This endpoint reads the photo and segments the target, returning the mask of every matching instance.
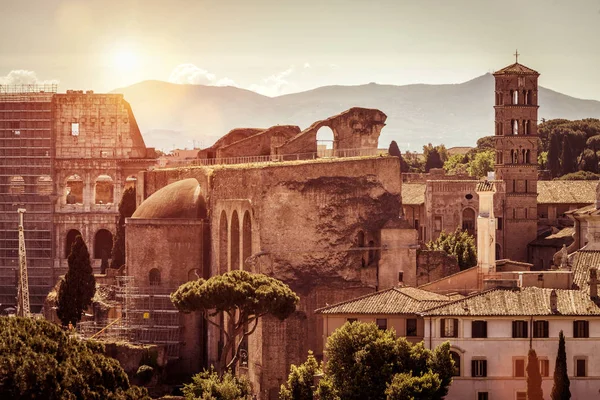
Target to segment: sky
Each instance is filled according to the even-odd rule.
[[[540,72],[540,85],[575,97],[600,100],[600,0],[322,0],[0,0],[0,84],[44,82],[58,82],[60,92],[72,89],[106,92],[145,80],[159,80],[183,83],[236,86],[272,96],[306,90],[325,85],[353,85],[373,82],[400,85],[416,83],[460,83],[513,63],[518,48],[520,62]]]

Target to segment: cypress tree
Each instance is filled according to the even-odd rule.
[[[539,361],[536,353],[534,349],[529,349],[528,355],[527,374],[527,400],[543,400],[542,379],[539,368]]]
[[[570,387],[570,382],[567,371],[567,364],[564,335],[562,329],[559,334],[559,344],[554,373],[554,383],[551,394],[551,400],[568,400],[571,398]]]
[[[125,190],[119,204],[119,218],[116,231],[116,234],[113,241],[113,245],[111,257],[111,268],[119,268],[125,264],[125,219],[132,216],[136,209],[136,192],[134,187],[130,187]]]
[[[95,280],[87,247],[81,236],[77,236],[72,246],[70,254],[68,258],[68,270],[59,287],[58,294],[58,301],[57,314],[64,326],[70,323],[74,326],[80,321],[83,313],[90,304],[95,293]]]
[[[575,159],[568,136],[564,136],[562,143],[562,153],[561,157],[562,161],[562,175],[574,172],[575,168]]]
[[[438,149],[439,148],[434,148],[428,153],[425,165],[425,172],[429,172],[430,169],[435,168],[442,168],[444,163],[442,160],[440,153]]]
[[[389,155],[392,156],[399,157],[400,161],[400,168],[401,172],[407,172],[409,171],[409,167],[407,162],[405,161],[397,144],[394,140],[390,144],[388,151]]]

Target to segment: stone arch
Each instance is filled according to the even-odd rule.
[[[65,258],[69,258],[68,257],[71,251],[71,248],[77,236],[82,236],[79,230],[75,229],[72,229],[67,232],[65,243]]]
[[[231,223],[230,254],[231,260],[230,264],[231,266],[231,270],[235,270],[240,269],[240,224],[238,214],[234,209],[231,219]]]
[[[83,204],[83,180],[78,174],[74,174],[66,177],[65,200],[65,204]]]
[[[47,175],[41,175],[43,176],[39,176],[36,180],[36,194],[44,196],[48,196],[52,194],[53,192],[53,181],[51,176]]]
[[[112,178],[108,175],[104,174],[105,175],[100,175],[96,178],[94,188],[94,204],[110,204],[114,203],[114,182]]]
[[[252,223],[250,213],[249,211],[245,211],[243,219],[242,238],[242,268],[247,269],[246,261],[252,254]]]
[[[157,268],[152,268],[149,272],[149,285],[152,286],[159,286],[161,282],[161,274],[159,269]]]
[[[109,230],[105,229],[99,229],[96,233],[94,239],[94,259],[103,259],[104,257],[109,258],[112,250],[113,240],[113,235]]]
[[[474,209],[469,207],[465,207],[467,208],[464,208],[461,215],[462,217],[462,229],[467,231],[470,235],[474,235],[475,233],[475,228],[476,214]]]
[[[457,351],[451,350],[450,355],[452,359],[454,362],[454,370],[452,376],[461,376],[461,356]]]
[[[328,126],[324,125],[318,129],[316,134],[317,150],[320,157],[332,157],[335,149],[336,148],[335,143],[336,143],[334,131]]]
[[[24,176],[17,175],[15,176],[11,176],[8,181],[9,185],[8,192],[10,194],[16,195],[25,194],[25,181],[23,177]]]
[[[222,211],[221,213],[219,225],[219,249],[218,256],[219,254],[218,273],[221,274],[227,272],[228,268],[228,231],[227,216],[225,211]]]
[[[125,180],[123,191],[129,188],[134,188],[135,190],[137,183],[137,177],[134,175],[129,175]]]

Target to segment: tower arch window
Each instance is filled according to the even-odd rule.
[[[514,105],[518,105],[519,103],[519,93],[516,89],[515,91],[512,91],[512,104]]]
[[[511,121],[512,129],[512,134],[514,135],[518,135],[519,131],[519,124],[518,120],[513,120]]]
[[[149,282],[150,286],[156,286],[160,285],[161,281],[161,274],[159,269],[157,268],[152,268],[149,272]]]

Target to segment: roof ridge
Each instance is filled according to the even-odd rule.
[[[491,288],[471,295],[466,296],[460,299],[452,300],[444,304],[435,306],[424,310],[418,314],[422,315],[427,312],[435,310],[435,309],[443,307],[452,305],[475,297],[495,291],[508,289],[509,290],[514,290],[516,288]]]
[[[328,308],[334,307],[350,303],[356,301],[361,300],[365,298],[384,293],[395,289],[397,288],[393,287],[381,291],[377,291],[370,293],[357,297],[329,305],[315,309],[314,313],[317,313],[324,310]],[[404,293],[398,292],[402,295]]]

